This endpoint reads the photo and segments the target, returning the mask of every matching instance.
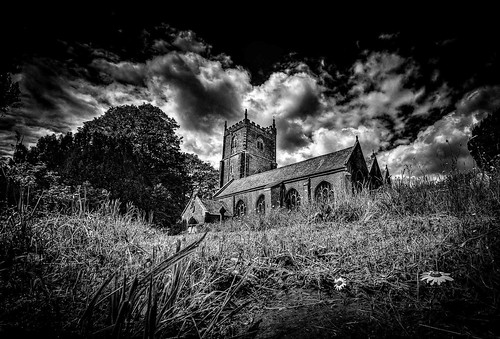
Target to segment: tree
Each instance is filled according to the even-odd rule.
[[[44,136],[39,139],[38,140],[36,145],[30,148],[26,158],[27,161],[33,164],[40,163],[44,163],[47,167],[48,170],[61,172],[72,149],[73,145],[73,136],[71,132],[69,132],[63,136],[62,134],[58,137],[54,134]]]
[[[472,136],[469,140],[467,145],[470,153],[476,162],[477,166],[483,170],[488,171],[492,170],[500,161],[500,108],[498,108],[483,119],[480,123],[473,127],[472,132]]]
[[[183,153],[179,152],[181,139],[175,134],[175,130],[179,127],[175,121],[158,108],[149,104],[138,106],[129,105],[110,108],[105,114],[86,123],[74,134],[72,149],[67,160],[63,175],[66,180],[73,185],[88,181],[96,188],[103,188],[111,192],[111,198],[118,198],[124,202],[131,202],[141,209],[153,212],[155,223],[164,226],[168,226],[176,222],[180,215],[184,206],[187,187]]]
[[[185,159],[185,164],[188,180],[188,188],[187,199],[190,198],[195,190],[201,198],[212,198],[218,187],[218,171],[209,164],[201,160],[196,154],[184,153]]]

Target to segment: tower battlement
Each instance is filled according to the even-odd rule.
[[[276,133],[276,131],[275,122],[273,118],[273,125],[266,127],[261,126],[258,124],[250,120],[246,117],[247,115],[245,114],[245,118],[242,120],[228,127],[226,123],[224,132],[225,134],[234,132],[235,131],[243,127],[248,126],[248,125],[253,126],[263,131],[272,135]]]
[[[224,125],[224,133],[222,159],[220,163],[220,185],[221,187],[227,182],[232,179],[239,179],[254,174],[270,170],[277,167],[276,158],[276,128],[274,118],[272,126],[264,127],[248,119],[247,110],[245,110],[244,119],[227,128],[227,121]]]

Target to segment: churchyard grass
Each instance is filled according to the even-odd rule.
[[[276,208],[263,217],[249,216],[219,224],[206,224],[201,233],[170,236],[165,232],[151,228],[142,213],[129,204],[121,215],[118,202],[106,201],[98,211],[78,211],[71,215],[54,214],[36,215],[34,206],[20,206],[2,215],[0,234],[0,332],[3,336],[36,333],[81,337],[233,337],[249,336],[267,310],[297,311],[301,305],[284,301],[298,291],[305,291],[314,296],[314,304],[351,310],[352,317],[346,320],[340,315],[331,319],[338,335],[369,336],[443,337],[462,336],[485,338],[499,336],[500,246],[500,230],[498,221],[500,206],[500,181],[497,174],[490,175],[489,180],[477,180],[476,173],[453,173],[435,181],[425,178],[403,177],[388,188],[338,198],[328,206],[302,206],[297,212]],[[450,279],[446,279],[437,272],[449,273]],[[422,280],[424,272],[431,272],[427,280]],[[440,282],[431,285],[432,278]]]

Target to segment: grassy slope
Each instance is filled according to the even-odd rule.
[[[481,182],[471,184],[465,176],[456,175],[439,184],[426,181],[401,183],[372,195],[365,194],[339,199],[327,210],[304,206],[296,213],[275,210],[263,219],[250,218],[221,225],[211,225],[211,231],[192,254],[162,270],[161,263],[202,236],[198,234],[171,237],[149,228],[138,212],[132,208],[122,217],[109,205],[98,212],[72,216],[52,215],[30,220],[15,211],[1,223],[2,256],[0,260],[0,329],[5,337],[24,329],[78,335],[86,335],[107,327],[99,336],[120,333],[134,335],[153,329],[163,336],[231,336],[247,331],[251,324],[262,318],[260,337],[293,331],[302,335],[304,329],[279,329],[278,322],[298,322],[303,327],[311,326],[299,321],[314,318],[322,322],[324,328],[315,334],[362,336],[459,336],[495,337],[499,335],[500,237],[498,214],[500,191],[498,178],[493,178],[487,187]],[[430,270],[449,272],[454,281],[432,286],[420,281],[419,274]],[[105,280],[111,276],[111,280],[97,296],[102,299],[86,326],[77,325],[84,311]],[[346,278],[347,287],[337,292],[334,280],[340,277]],[[118,316],[122,305],[132,306],[122,319]],[[139,282],[136,288],[132,280],[136,275]],[[146,280],[150,272],[154,279]]]

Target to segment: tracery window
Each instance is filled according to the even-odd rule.
[[[332,187],[330,183],[325,181],[323,181],[316,187],[315,194],[315,199],[317,203],[324,204],[332,203],[333,201],[333,192]]]
[[[297,210],[300,205],[300,196],[297,190],[293,188],[292,188],[290,189],[289,189],[286,195],[286,205],[288,209],[293,210]]]
[[[261,195],[258,199],[256,205],[256,210],[257,214],[265,215],[265,199],[264,195]]]
[[[264,149],[264,144],[262,138],[259,137],[257,140],[257,147],[258,149],[263,151]]]
[[[234,152],[236,150],[238,141],[237,137],[236,135],[232,137],[231,142],[231,152]]]
[[[247,210],[246,205],[243,200],[239,200],[236,205],[235,212],[235,216],[237,217],[241,217],[245,215],[246,215]]]

